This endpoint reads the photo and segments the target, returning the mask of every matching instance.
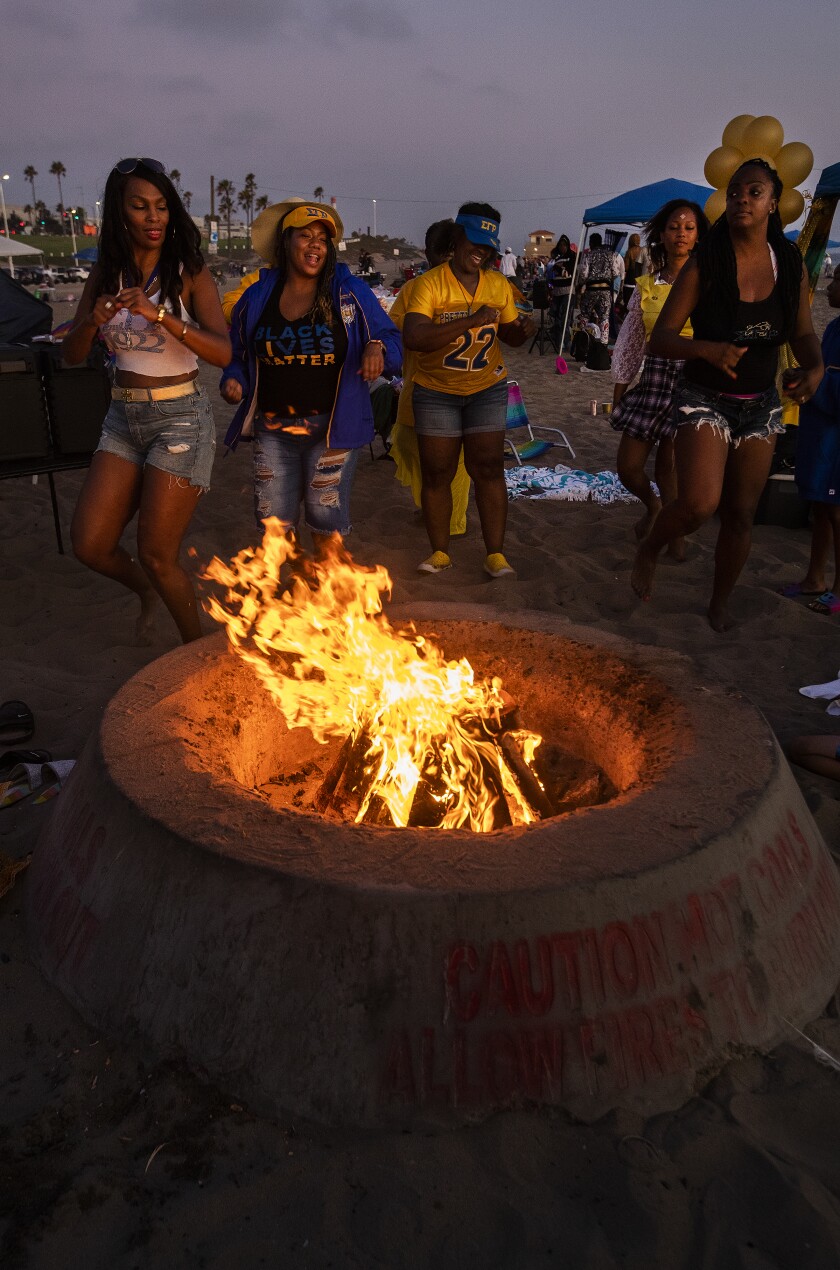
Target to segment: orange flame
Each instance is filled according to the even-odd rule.
[[[493,829],[497,795],[485,778],[488,766],[500,784],[513,824],[526,824],[536,819],[502,754],[478,721],[489,720],[498,725],[505,706],[499,679],[477,683],[468,660],[446,661],[439,649],[412,630],[395,631],[382,612],[382,597],[391,594],[391,578],[383,566],[365,568],[355,564],[337,537],[329,543],[322,561],[305,561],[279,520],[269,519],[261,547],[241,551],[228,565],[215,557],[205,575],[227,589],[222,601],[211,596],[207,612],[226,629],[232,648],[252,666],[281,711],[288,727],[307,727],[319,742],[364,734],[371,740],[365,756],[366,793],[355,819],[363,820],[374,796],[383,801],[396,825],[407,825],[418,783],[425,779],[442,811],[439,828]],[[527,738],[531,756],[541,738],[518,730],[518,739]]]

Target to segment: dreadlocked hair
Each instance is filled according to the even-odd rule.
[[[663,205],[644,227],[644,232],[654,273],[660,273],[667,265],[667,253],[661,240],[662,234],[672,216],[681,209],[688,209],[695,217],[697,229],[697,242],[691,253],[696,254],[700,244],[709,232],[709,222],[703,211],[697,203],[680,199],[674,199]]]
[[[316,294],[310,311],[314,320],[332,327],[335,319],[332,296],[332,285],[337,259],[337,255],[333,239],[328,235],[326,244],[327,252],[324,266],[317,278]],[[294,230],[292,226],[280,231],[282,219],[278,226],[278,234],[275,252],[275,264],[280,276],[280,289],[281,293],[288,275],[289,244]]]
[[[168,301],[174,313],[180,313],[180,299],[183,288],[181,269],[195,277],[204,266],[200,232],[188,214],[174,186],[167,176],[138,163],[131,174],[123,174],[114,169],[110,173],[105,186],[98,258],[99,273],[97,294],[117,294],[124,285],[142,286],[144,281],[137,266],[124,217],[124,199],[127,183],[137,176],[155,186],[165,198],[169,217],[162,243],[158,272],[161,301]]]
[[[724,322],[734,324],[740,297],[737,284],[737,264],[726,213],[716,220],[698,251],[697,256],[701,293],[713,300]],[[770,214],[767,227],[767,239],[776,257],[779,289],[783,315],[782,339],[789,340],[794,328],[799,306],[802,271],[802,257],[797,247],[785,238],[778,208]],[[777,171],[763,159],[753,158],[740,165],[737,172],[746,167],[759,167],[771,178],[774,196],[778,203],[783,187]]]

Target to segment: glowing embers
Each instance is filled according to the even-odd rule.
[[[412,629],[394,630],[382,612],[382,596],[390,594],[391,580],[384,567],[364,568],[355,564],[336,538],[317,562],[301,556],[277,520],[268,521],[262,547],[243,551],[228,564],[214,559],[207,575],[225,588],[225,595],[209,601],[209,613],[226,628],[232,647],[254,668],[291,729],[307,728],[320,747],[305,760],[298,758],[278,778],[278,788],[293,789],[290,805],[365,823],[488,831],[510,825],[525,825],[569,809],[607,800],[614,792],[597,768],[543,744],[540,737],[521,726],[498,677],[478,682],[468,660],[447,661],[440,650]]]

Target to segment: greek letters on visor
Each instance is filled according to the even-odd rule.
[[[498,253],[500,253],[499,229],[499,221],[476,215],[460,214],[455,219],[455,223],[463,228],[467,238],[474,244],[490,246]]]
[[[302,204],[287,213],[282,222],[283,229],[290,228],[301,228],[312,223],[322,223],[333,240],[338,236],[336,223],[329,210],[321,206]]]

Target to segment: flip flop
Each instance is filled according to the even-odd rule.
[[[52,757],[48,750],[9,750],[0,755],[0,780],[5,780],[9,772],[16,766],[20,764],[43,764],[50,761]]]
[[[785,585],[779,589],[778,593],[786,598],[794,598],[802,596],[818,596],[823,593],[813,590],[805,590],[801,583],[794,582]]]
[[[44,803],[59,793],[67,777],[75,765],[75,760],[60,760],[53,762],[32,764],[28,763],[19,764],[9,772],[7,780],[0,784],[0,809],[5,808],[37,794],[33,801],[37,804]]]
[[[35,728],[35,721],[30,709],[23,701],[11,700],[0,704],[0,741],[13,743],[27,740],[33,735]]]
[[[819,596],[819,598],[809,603],[807,607],[812,611],[826,615],[832,615],[840,612],[840,598],[830,591],[826,591]]]

